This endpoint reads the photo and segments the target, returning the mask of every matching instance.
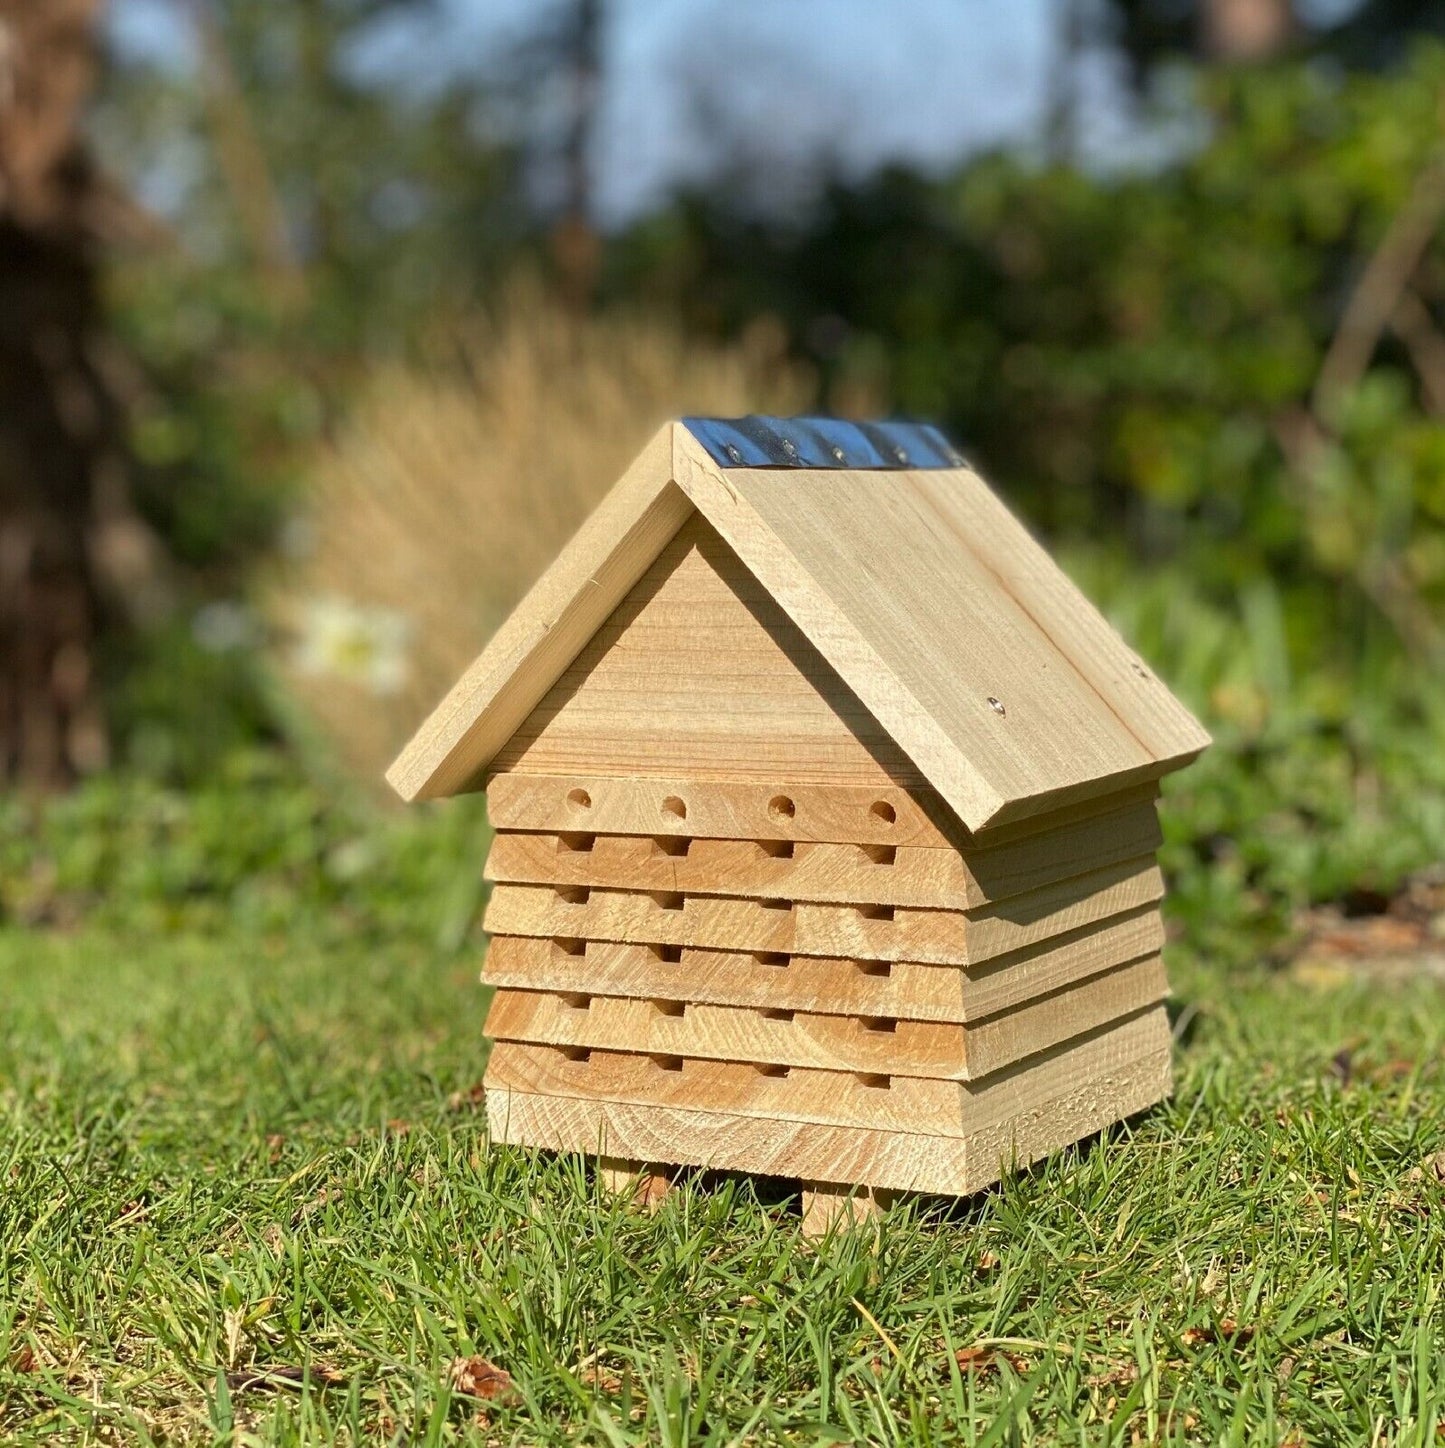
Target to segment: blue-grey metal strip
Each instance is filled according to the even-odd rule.
[[[733,419],[686,417],[682,422],[721,467],[840,469],[940,469],[967,466],[966,460],[937,428],[927,425],[897,422],[855,423],[827,418],[783,418],[756,415]]]

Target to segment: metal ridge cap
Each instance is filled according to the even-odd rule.
[[[729,419],[689,416],[680,421],[719,467],[883,470],[950,469],[969,466],[965,457],[933,425],[894,421],[859,423],[824,417],[780,418],[761,414]]]

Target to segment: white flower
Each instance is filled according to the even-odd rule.
[[[302,672],[317,676],[333,676],[364,687],[376,695],[395,694],[405,685],[409,669],[407,651],[411,633],[410,621],[400,612],[380,606],[366,605],[332,595],[310,599],[305,608],[294,661]]]

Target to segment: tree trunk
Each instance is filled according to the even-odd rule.
[[[105,343],[95,255],[115,198],[88,156],[79,128],[82,110],[94,84],[100,0],[0,0],[0,779],[56,786],[105,763],[107,742],[95,673],[95,645],[106,618],[105,574],[112,564],[144,567],[148,536],[130,513],[119,408],[97,365]]]

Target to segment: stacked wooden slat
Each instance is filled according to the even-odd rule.
[[[927,790],[537,774],[515,770],[494,776],[487,793],[496,836],[486,869],[495,886],[485,924],[493,937],[483,979],[497,987],[485,1029],[495,1042],[485,1079],[493,1139],[649,1162],[692,1164],[879,1188],[963,1193],[1161,1098],[1170,1082],[1153,783],[970,837]]]

